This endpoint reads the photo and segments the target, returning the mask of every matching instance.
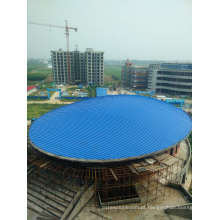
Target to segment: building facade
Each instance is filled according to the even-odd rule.
[[[127,60],[124,65],[125,66],[122,66],[121,74],[121,78],[122,86],[125,87],[129,87],[128,78],[128,74],[130,67],[131,69],[132,63]]]
[[[70,70],[70,74],[68,74],[67,56],[67,52],[60,49],[61,50],[55,51],[51,51],[52,69],[53,75],[53,79],[56,84],[80,84],[78,83],[93,85],[102,86],[104,83],[104,52],[95,51],[92,49],[87,49],[84,53],[77,50],[69,52],[69,56],[70,64],[69,66]]]
[[[104,52],[94,51],[93,49],[89,48],[85,51],[84,55],[85,57],[85,72],[86,80],[87,84],[92,85],[96,85],[103,86],[104,84]]]
[[[170,63],[150,64],[146,67],[140,66],[134,66],[131,62],[127,61],[122,68],[121,77],[123,87],[126,88],[138,90],[146,90],[150,91],[154,90],[157,94],[179,95],[192,96],[192,63]]]
[[[159,65],[151,65],[150,64],[149,69],[151,69],[152,76],[152,80],[151,89],[156,91],[156,93],[161,94],[175,95],[179,95],[192,96],[192,64],[190,63],[163,63]]]
[[[159,71],[160,64],[150,64],[148,68],[148,73],[147,88],[149,90],[156,90],[157,74],[158,69]]]

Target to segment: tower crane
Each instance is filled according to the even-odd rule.
[[[44,26],[48,27],[57,28],[65,29],[66,41],[67,57],[67,66],[68,80],[69,84],[71,82],[70,65],[70,61],[69,44],[69,32],[70,30],[74,30],[76,33],[78,30],[78,28],[74,27],[72,27],[68,26],[68,22],[69,21],[65,20],[65,26],[54,25],[50,24],[46,24],[33,22],[29,22],[29,24]]]

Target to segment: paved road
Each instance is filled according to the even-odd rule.
[[[51,102],[48,100],[44,101],[28,101],[27,104],[70,104],[75,102],[68,102],[64,101],[66,102],[58,100],[57,100],[53,102]]]
[[[49,103],[53,103],[57,101],[56,97],[58,97],[59,93],[58,92],[54,92],[51,96],[49,102]]]

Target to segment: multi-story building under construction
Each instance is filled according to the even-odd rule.
[[[147,87],[147,80],[148,68],[144,66],[135,66],[131,64],[128,60],[122,68],[122,73],[121,78],[123,86],[126,87],[133,89],[146,89]]]
[[[80,83],[85,84],[102,86],[104,83],[104,64],[103,66],[104,58],[104,52],[99,51],[95,51],[89,48],[85,52],[81,52],[77,50],[69,52],[69,73],[68,75],[67,52],[62,50],[55,51],[51,51],[52,69],[53,75],[53,79],[56,84],[78,84]]]

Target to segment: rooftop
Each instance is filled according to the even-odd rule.
[[[76,161],[87,162],[108,162],[129,160],[133,160],[146,157],[154,153],[157,153],[175,145],[187,136],[191,130],[191,120],[186,113],[170,104],[148,97],[132,95],[118,95],[116,96],[107,96],[94,98],[76,103],[67,105],[47,113],[34,121],[30,128],[29,134],[30,140],[35,148],[42,152],[58,158]]]
[[[37,87],[35,86],[27,86],[27,91],[29,91]]]

